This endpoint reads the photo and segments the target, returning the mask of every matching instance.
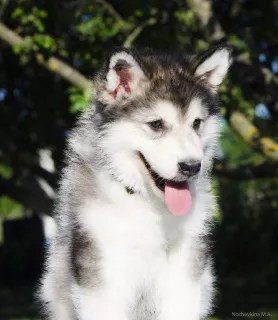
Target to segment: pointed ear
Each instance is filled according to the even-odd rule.
[[[101,83],[97,91],[97,95],[100,100],[106,103],[111,104],[115,102],[120,102],[134,97],[143,93],[146,83],[146,77],[139,63],[136,53],[129,50],[122,49],[118,49],[113,52],[107,60],[106,65],[104,69],[101,73],[101,81],[96,81]]]
[[[232,62],[232,51],[231,47],[225,46],[219,46],[204,52],[197,56],[197,64],[194,74],[200,78],[205,84],[208,87],[213,91],[216,92],[219,86],[223,80]]]

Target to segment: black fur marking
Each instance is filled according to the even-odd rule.
[[[131,194],[131,195],[135,193],[136,192],[132,189],[128,187],[125,187],[125,188],[127,192],[127,193]]]
[[[100,272],[100,258],[101,260],[99,249],[96,244],[94,240],[88,236],[85,232],[79,229],[74,229],[72,233],[71,261],[72,267],[72,272],[74,277],[79,285],[86,288],[92,288],[97,287],[101,283]]]

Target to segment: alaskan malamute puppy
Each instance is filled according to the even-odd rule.
[[[203,319],[211,310],[213,294],[213,277],[205,237],[209,231],[208,225],[212,218],[213,198],[211,194],[210,172],[217,143],[218,129],[218,111],[216,92],[229,67],[231,60],[230,48],[220,46],[199,54],[191,55],[183,53],[167,54],[121,49],[113,50],[94,80],[94,101],[79,121],[70,138],[67,153],[67,164],[63,172],[57,207],[57,231],[47,263],[39,295],[47,320],[188,320]]]

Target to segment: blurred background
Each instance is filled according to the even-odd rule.
[[[0,0],[0,191],[0,319],[38,319],[33,297],[33,291],[42,268],[43,254],[47,249],[55,228],[51,215],[66,139],[78,114],[84,110],[91,99],[92,77],[104,52],[116,46],[196,51],[204,50],[213,44],[224,40],[235,47],[235,60],[230,73],[220,90],[221,122],[222,130],[217,159],[214,166],[214,188],[219,204],[215,217],[217,224],[213,237],[216,274],[218,278],[216,294],[217,302],[214,318],[221,319],[243,318],[278,319],[278,278],[276,274],[278,267],[278,31],[278,1],[264,0],[169,0],[165,1],[149,0]]]

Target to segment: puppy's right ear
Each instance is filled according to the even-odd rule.
[[[95,89],[96,99],[106,104],[112,104],[126,101],[144,93],[146,87],[147,79],[140,65],[137,55],[132,51],[124,49],[118,49],[111,54],[105,62],[103,69],[96,78],[95,83]]]

